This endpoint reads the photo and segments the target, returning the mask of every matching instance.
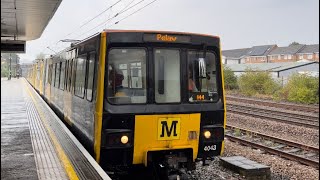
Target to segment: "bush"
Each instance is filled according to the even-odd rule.
[[[8,68],[8,66],[6,65],[1,65],[1,77],[7,77],[9,73]]]
[[[252,70],[247,70],[246,72],[239,77],[238,83],[240,91],[244,94],[248,96],[254,96],[259,94],[266,95],[271,95],[275,93],[276,91],[280,89],[280,85],[274,80],[268,72],[256,72]]]
[[[230,68],[226,67],[224,67],[224,84],[226,89],[229,90],[237,89],[238,88],[237,79],[237,78],[234,73]]]
[[[280,92],[280,97],[285,100],[292,102],[300,103],[311,104],[319,103],[319,78],[298,74],[294,74],[289,78],[288,82]]]

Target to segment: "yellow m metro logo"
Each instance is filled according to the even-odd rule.
[[[158,140],[171,140],[180,139],[180,118],[160,118],[158,121]]]

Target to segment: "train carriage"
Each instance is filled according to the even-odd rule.
[[[160,173],[163,179],[176,174],[182,169],[190,170],[194,168],[196,159],[209,159],[222,153],[224,146],[224,130],[226,123],[224,90],[219,37],[189,33],[171,32],[114,30],[106,30],[80,42],[46,60],[41,67],[45,69],[43,79],[44,98],[56,112],[68,125],[106,171],[113,172],[137,165],[153,168],[154,171]],[[32,78],[28,80],[32,83]]]

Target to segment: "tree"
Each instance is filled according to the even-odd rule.
[[[237,82],[237,78],[234,73],[230,68],[225,66],[224,69],[224,80],[226,89],[230,90],[238,88]]]
[[[291,45],[288,46],[295,45],[299,45],[301,44],[295,41],[289,44]]]
[[[16,64],[15,63],[19,64],[20,63],[20,59],[19,55],[15,54],[17,53],[2,53],[1,54],[2,59],[5,59],[8,63],[10,59],[10,54],[11,54],[11,57],[12,63]]]
[[[246,70],[246,72],[239,77],[238,82],[239,88],[242,93],[249,96],[262,95],[273,95],[276,91],[280,89],[280,85],[272,78],[269,72],[263,72],[250,70]]]
[[[18,63],[19,65],[20,61],[20,56],[15,53],[1,53],[1,61],[5,64],[1,64],[1,76],[7,76],[11,70],[11,75],[15,75],[16,73],[16,68]],[[11,58],[11,62],[10,60]]]
[[[312,104],[319,103],[319,77],[314,77],[303,74],[293,74],[289,79],[288,83],[285,86],[280,92],[278,96],[280,97],[291,102],[301,103]]]

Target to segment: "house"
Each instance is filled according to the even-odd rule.
[[[246,55],[245,59],[245,63],[261,63],[268,62],[268,57],[267,55],[276,48],[277,48],[277,45],[263,45],[261,46],[254,46],[250,49]]]
[[[241,49],[227,50],[222,51],[222,60],[223,64],[240,64],[245,63],[245,61],[244,57],[245,57],[247,53],[250,48],[245,48]]]
[[[300,45],[291,45],[287,47],[278,47],[271,51],[268,55],[268,62],[294,62],[298,60],[297,55],[297,53],[303,49],[306,45],[302,45],[298,44]]]
[[[254,46],[250,48],[237,49],[229,50],[222,50],[222,59],[224,64],[238,64],[249,63],[282,62],[295,62],[299,60],[304,60],[302,59],[309,60],[319,62],[319,44],[309,45],[298,44],[295,44],[284,47],[279,47],[276,45],[270,45]]]
[[[297,53],[297,59],[302,60],[304,59],[309,60],[315,61],[319,62],[319,44],[315,44],[313,45],[306,45],[302,50]]]

